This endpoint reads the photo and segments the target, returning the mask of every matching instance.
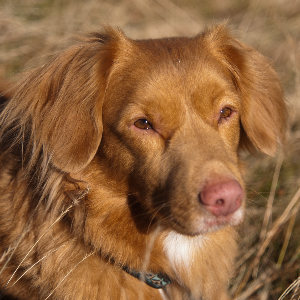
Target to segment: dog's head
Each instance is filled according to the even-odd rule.
[[[281,86],[274,70],[262,55],[231,37],[223,26],[217,26],[193,38],[175,38],[152,40],[130,40],[119,30],[107,28],[105,34],[95,34],[78,45],[72,47],[30,75],[20,86],[13,101],[15,116],[9,115],[13,119],[24,113],[18,127],[29,128],[28,149],[32,166],[37,161],[41,151],[46,159],[44,168],[55,168],[61,172],[70,173],[76,177],[80,174],[102,188],[124,195],[133,215],[137,211],[152,222],[159,220],[162,225],[188,235],[194,235],[217,229],[222,226],[238,224],[242,220],[244,203],[244,187],[238,154],[240,148],[256,148],[265,153],[273,155],[277,146],[284,138],[286,115]],[[101,199],[92,191],[89,207],[96,207]]]

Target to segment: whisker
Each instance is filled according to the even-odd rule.
[[[155,217],[159,211],[160,210],[166,205],[164,204],[162,205],[161,206],[161,207],[156,210],[156,211],[152,216],[148,226],[147,233],[148,234],[152,223]]]

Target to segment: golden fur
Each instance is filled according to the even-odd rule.
[[[245,205],[243,173],[238,153],[240,149],[257,149],[270,155],[274,154],[278,144],[283,143],[286,119],[286,111],[280,84],[275,71],[261,54],[231,37],[224,26],[220,24],[192,38],[171,38],[152,40],[130,40],[119,30],[108,27],[104,33],[92,34],[61,53],[43,66],[29,72],[0,99],[10,98],[3,105],[0,121],[1,154],[0,159],[0,288],[3,295],[21,299],[175,299],[227,299],[227,286],[231,276],[237,248],[234,225],[241,223]],[[174,281],[161,290],[152,288],[123,270],[124,266],[135,270],[166,274]],[[237,200],[220,196],[229,207],[225,212],[219,209],[216,193],[226,193],[223,184],[227,185]]]

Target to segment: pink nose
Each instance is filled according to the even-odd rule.
[[[244,192],[242,188],[239,183],[235,180],[228,180],[230,181],[218,182],[218,183],[205,186],[199,195],[200,202],[204,205],[206,209],[216,216],[226,216],[236,211],[241,206],[242,200],[244,196]]]

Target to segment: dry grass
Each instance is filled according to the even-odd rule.
[[[300,110],[299,106],[300,86],[300,0],[263,0],[259,1],[233,0],[131,0],[10,0],[0,0],[0,77],[10,78],[21,70],[43,62],[47,59],[46,55],[70,44],[69,36],[87,31],[98,30],[103,22],[118,25],[132,38],[151,38],[174,35],[193,35],[200,31],[207,25],[227,19],[236,36],[257,49],[273,60],[274,64],[282,79],[291,111],[289,138],[284,150],[284,155],[280,153],[276,159],[261,157],[252,158],[246,157],[249,166],[248,209],[246,221],[241,229],[241,254],[237,262],[237,272],[230,291],[239,299],[300,299],[300,226],[299,213],[300,203],[299,199],[300,173]]]

